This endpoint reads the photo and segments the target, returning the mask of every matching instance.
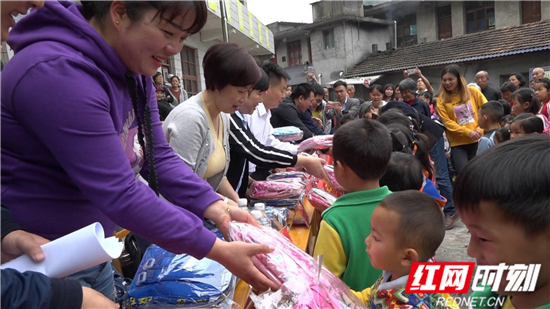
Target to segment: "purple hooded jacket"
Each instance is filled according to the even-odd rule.
[[[70,2],[46,1],[44,8],[31,13],[19,21],[10,34],[9,43],[17,53],[3,69],[1,91],[1,184],[2,204],[9,208],[15,220],[32,232],[52,240],[97,221],[103,225],[107,237],[113,235],[116,223],[174,253],[188,253],[198,258],[204,257],[214,245],[215,235],[203,227],[202,219],[205,208],[220,198],[207,183],[194,174],[186,164],[177,156],[166,142],[160,121],[152,79],[147,76],[146,85],[142,85],[141,76],[136,75],[140,113],[147,101],[152,113],[156,166],[161,194],[175,205],[159,199],[148,186],[136,180],[133,170],[137,165],[144,165],[141,173],[147,180],[147,164],[143,164],[133,146],[137,127],[125,75],[126,67],[117,54],[81,15],[81,6]]]

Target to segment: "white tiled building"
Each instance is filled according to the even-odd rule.
[[[189,95],[193,95],[201,91],[205,88],[204,83],[204,75],[202,67],[202,62],[204,55],[209,47],[217,43],[223,42],[220,1],[218,0],[206,0],[208,8],[208,17],[207,22],[203,29],[198,33],[187,38],[184,43],[184,47],[181,54],[175,55],[170,58],[170,63],[166,63],[161,69],[164,74],[166,81],[169,74],[176,74],[183,82],[184,87]],[[274,46],[273,33],[247,9],[245,1],[239,0],[222,0],[227,10],[227,22],[230,42],[239,43],[248,49],[252,55],[259,59],[263,59],[270,58],[274,53]]]

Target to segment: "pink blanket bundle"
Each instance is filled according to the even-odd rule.
[[[257,243],[269,245],[276,249],[271,253],[255,255],[252,259],[255,266],[270,279],[280,285],[280,289],[276,292],[268,291],[258,295],[250,294],[256,309],[293,308],[329,308],[340,309],[353,308],[361,309],[365,307],[342,281],[323,267],[319,270],[318,264],[313,258],[293,244],[281,234],[272,229],[255,227],[249,224],[236,222],[230,223],[230,236],[232,241],[241,241],[249,243]]]
[[[300,143],[298,147],[298,152],[306,151],[311,150],[315,150],[331,148],[332,147],[332,143],[333,135],[319,135],[307,139]]]
[[[307,193],[307,197],[313,207],[322,212],[323,211],[330,207],[335,202],[337,198],[331,194],[327,192],[320,189],[314,188]]]
[[[251,185],[250,194],[251,199],[265,200],[284,199],[290,199],[299,197],[303,193],[305,189],[305,185],[303,183],[295,182],[267,181],[256,181]]]
[[[325,172],[327,175],[330,183],[335,189],[340,191],[344,191],[344,187],[343,189],[338,183],[336,179],[334,171],[334,167],[331,165],[326,164],[322,167],[324,167]]]

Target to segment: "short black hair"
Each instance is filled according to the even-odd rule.
[[[541,83],[545,89],[546,88],[549,92],[550,90],[550,79],[548,78],[542,78],[540,79],[534,83],[536,84]]]
[[[511,106],[509,102],[503,99],[499,99],[498,102],[502,104],[504,114],[503,117],[511,114]]]
[[[183,16],[183,20],[188,20],[193,17],[194,23],[188,28],[184,30],[190,35],[197,33],[203,28],[207,21],[208,11],[206,4],[201,1],[124,1],[128,16],[133,23],[141,20],[146,12],[151,9],[155,9],[158,11],[153,18],[161,17],[171,22],[179,16]],[[82,7],[82,15],[88,21],[95,17],[103,28],[108,13],[113,1],[81,1]],[[194,16],[188,16],[188,14],[194,14]]]
[[[549,162],[550,154],[550,136],[541,134],[532,134],[497,145],[487,150],[481,156],[474,157],[459,175],[454,186],[453,198],[456,207],[459,211],[478,212],[482,201],[493,203],[501,213],[503,217],[523,228],[527,236],[535,236],[547,230],[550,226],[550,166]]]
[[[418,159],[411,154],[399,152],[393,152],[386,171],[380,180],[380,186],[387,186],[391,192],[395,192],[409,190],[419,190],[422,188],[423,180],[423,176],[422,165]]]
[[[355,120],[344,125],[339,128],[334,135],[333,140],[333,155],[334,161],[339,161],[347,166],[360,178],[364,180],[369,180],[380,179],[385,172],[391,156],[392,150],[392,143],[390,135],[386,127],[375,120],[365,119],[363,118]]]
[[[511,114],[509,114],[504,116],[503,116],[500,122],[501,127],[506,127],[506,126],[511,124],[514,118]]]
[[[348,114],[344,114],[340,119],[338,128],[337,129],[344,125],[345,124],[349,122],[354,120],[355,119],[352,115]]]
[[[262,69],[260,69],[261,71],[261,77],[259,81],[253,86],[253,90],[258,90],[261,92],[268,90],[269,86],[269,80],[266,72]]]
[[[494,139],[498,144],[505,142],[510,140],[510,128],[508,127],[502,127],[495,132]]]
[[[311,84],[313,88],[314,96],[320,95],[324,96],[324,88],[319,84],[315,82],[312,82]]]
[[[414,125],[413,124],[412,120],[403,113],[400,109],[396,108],[391,108],[380,115],[377,120],[386,126],[393,123],[397,123],[402,125],[408,128],[409,128]]]
[[[247,49],[236,43],[219,43],[210,47],[205,54],[203,60],[204,76],[206,89],[212,91],[220,90],[229,85],[240,87],[253,86],[261,77],[260,69],[252,56]]]
[[[346,82],[342,80],[339,80],[335,82],[332,87],[334,89],[340,86],[344,86],[347,90],[347,84]]]
[[[431,103],[432,99],[432,95],[427,91],[425,91],[418,96],[420,96],[424,97],[430,100]]]
[[[481,106],[479,113],[484,115],[488,117],[493,123],[499,123],[502,118],[504,115],[504,111],[503,107],[501,103],[497,101],[489,101]]]
[[[542,119],[530,113],[522,113],[515,117],[511,124],[518,123],[524,134],[539,133],[543,133],[544,128],[544,124]]]
[[[512,92],[516,91],[517,88],[516,87],[513,83],[509,82],[504,82],[501,87],[500,90],[502,92],[508,92],[506,91]]]
[[[384,89],[381,85],[377,84],[372,84],[369,88],[369,94],[373,92],[374,90],[378,90],[381,94],[384,94]]]
[[[290,77],[285,70],[278,65],[271,62],[266,62],[260,65],[260,66],[267,74],[269,78],[269,81],[270,85],[278,85],[284,77],[287,81],[290,81]]]
[[[425,193],[415,190],[407,190],[393,193],[385,197],[378,206],[394,212],[398,215],[400,222],[395,226],[398,231],[397,239],[400,240],[402,246],[406,246],[415,250],[418,254],[419,262],[424,262],[434,256],[436,251],[443,241],[445,234],[445,225],[442,212],[436,201],[431,197]]]
[[[309,98],[310,94],[310,93],[314,92],[314,90],[313,86],[308,83],[302,83],[300,84],[295,86],[290,96],[292,100],[298,99],[301,95],[305,98]]]
[[[514,76],[517,78],[520,83],[519,87],[525,87],[527,84],[527,79],[521,74],[516,72],[511,74],[510,73],[509,77]]]
[[[533,90],[529,88],[522,88],[517,90],[512,94],[512,98],[517,98],[520,104],[521,104],[525,102],[529,102],[529,108],[527,112],[534,114],[538,114],[540,107],[540,101]]]

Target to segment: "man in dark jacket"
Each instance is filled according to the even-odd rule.
[[[314,135],[302,121],[300,118],[300,114],[304,113],[315,101],[313,87],[307,83],[302,83],[295,87],[290,97],[285,98],[278,107],[272,110],[271,123],[274,128],[288,126],[294,126],[302,130],[304,134],[302,140],[312,137]]]
[[[310,107],[307,108],[304,112],[299,115],[301,120],[308,129],[315,135],[323,135],[327,134],[323,131],[324,125],[323,120],[317,118],[317,122],[313,119],[312,110],[316,110],[323,102],[324,91],[321,85],[314,82],[309,84],[313,87],[314,95],[314,100]],[[322,118],[326,118],[324,114]],[[324,109],[322,112],[324,113]]]
[[[475,80],[476,84],[480,87],[482,93],[486,98],[489,101],[497,101],[501,99],[501,95],[499,91],[496,89],[488,85],[489,77],[488,72],[484,71],[479,71],[475,76]]]

